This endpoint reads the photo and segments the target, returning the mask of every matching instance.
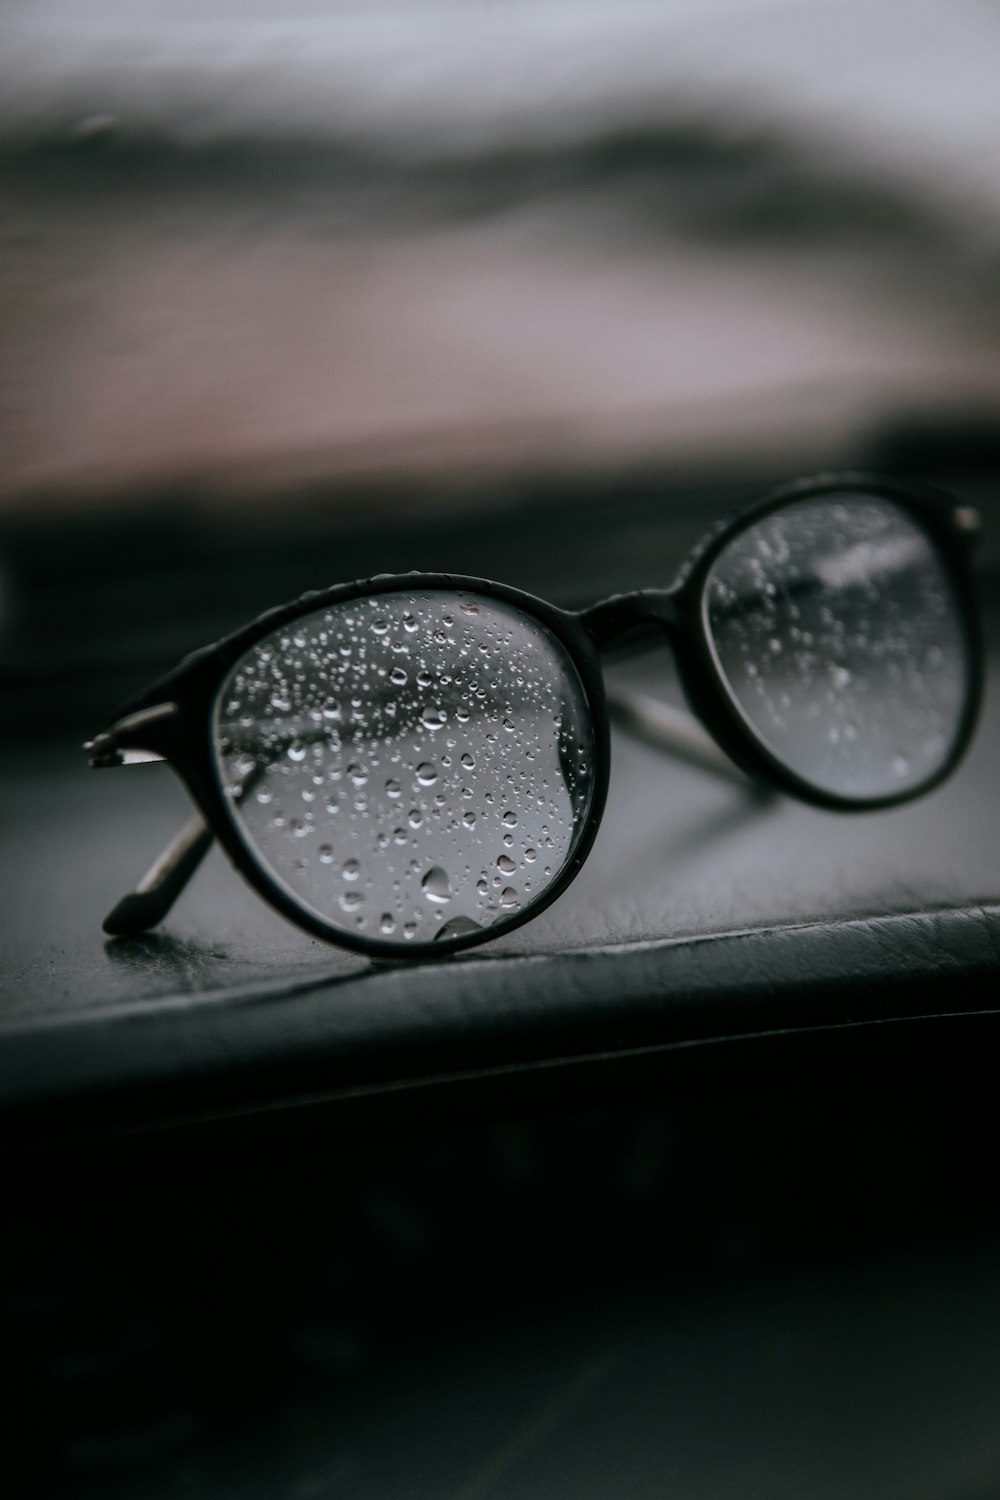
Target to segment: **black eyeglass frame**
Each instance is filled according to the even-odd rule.
[[[601,663],[601,651],[628,644],[647,649],[666,639],[672,648],[688,704],[724,753],[744,772],[815,806],[851,812],[889,808],[922,795],[949,777],[968,747],[982,701],[983,647],[973,592],[971,548],[978,522],[974,512],[938,490],[852,471],[795,481],[715,525],[695,547],[671,586],[616,595],[581,611],[563,609],[520,590],[482,578],[442,573],[386,575],[311,592],[269,611],[227,637],[197,651],[131,702],[113,725],[88,745],[93,766],[123,764],[126,750],[146,751],[171,763],[236,869],[264,900],[294,924],[321,939],[374,958],[411,959],[469,949],[534,919],[562,895],[584,864],[600,828],[610,780],[610,724]],[[417,589],[484,596],[505,603],[542,625],[566,651],[578,674],[591,718],[595,746],[589,806],[569,857],[549,886],[528,905],[487,928],[428,941],[391,941],[333,927],[298,901],[248,848],[233,817],[213,739],[215,703],[228,673],[258,641],[305,615],[352,600]],[[771,752],[741,712],[714,656],[705,610],[706,585],[717,558],[738,534],[772,513],[802,500],[853,495],[888,500],[903,509],[932,542],[954,592],[967,652],[969,691],[948,756],[923,782],[888,795],[857,799],[825,791],[795,773]]]

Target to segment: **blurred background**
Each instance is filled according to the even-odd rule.
[[[49,1017],[101,984],[117,965],[115,1001],[197,990],[211,961],[244,979],[284,940],[252,906],[225,933],[105,954],[90,913],[70,932],[93,859],[142,867],[154,794],[85,780],[77,744],[176,657],[304,589],[384,571],[451,569],[492,576],[567,603],[663,582],[712,518],[803,472],[856,465],[946,485],[985,512],[984,575],[999,561],[1000,395],[1000,2],[986,0],[346,0],[284,5],[213,0],[6,0],[0,12],[0,780],[11,892],[4,900],[10,1015],[26,1014],[43,987]],[[327,1497],[858,1496],[983,1500],[999,1488],[996,1126],[993,1051],[966,1035],[901,1067],[890,1043],[863,1068],[853,1052],[762,1071],[742,1054],[722,1077],[683,1066],[642,1096],[613,1099],[596,1076],[563,1113],[539,1101],[516,1120],[474,1101],[424,1134],[370,1119],[358,1133],[257,1123],[247,1139],[135,1142],[110,1162],[84,1148],[5,1168],[0,1295],[16,1442],[5,1450],[12,1491],[76,1500],[323,1500]],[[965,869],[942,840],[941,904]]]

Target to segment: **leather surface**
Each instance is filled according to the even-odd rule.
[[[57,1103],[71,1120],[130,1121],[248,1108],[270,1100],[329,1095],[764,1032],[993,1008],[1000,974],[1000,880],[994,759],[998,706],[993,682],[969,759],[945,787],[907,808],[856,816],[822,812],[779,797],[767,802],[617,734],[606,818],[587,865],[571,889],[539,919],[475,952],[413,967],[381,967],[311,940],[271,913],[213,851],[161,931],[133,941],[104,940],[99,922],[185,816],[186,799],[166,767],[148,766],[102,774],[88,771],[75,744],[53,746],[3,767],[4,864],[0,1090],[6,1108],[44,1120]],[[666,662],[653,657],[615,671],[645,689],[671,686]]]

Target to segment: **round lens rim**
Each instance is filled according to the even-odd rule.
[[[457,574],[412,573],[381,576],[307,593],[295,602],[271,610],[244,628],[190,659],[188,671],[173,685],[172,694],[187,722],[204,726],[204,734],[171,756],[234,867],[265,901],[296,926],[326,943],[377,959],[414,961],[438,958],[491,941],[536,918],[565,892],[582,868],[596,838],[606,804],[610,773],[610,729],[598,652],[580,617],[518,589],[481,578]],[[431,941],[393,940],[337,929],[300,904],[254,855],[240,832],[226,793],[214,741],[214,707],[228,672],[256,643],[283,626],[323,608],[385,593],[419,590],[478,594],[512,606],[550,633],[563,648],[578,674],[590,716],[594,745],[590,803],[572,854],[548,887],[529,906],[483,929]]]
[[[677,597],[681,626],[676,644],[679,673],[690,704],[731,759],[752,777],[764,779],[811,805],[838,811],[870,811],[901,805],[929,792],[950,776],[968,749],[981,710],[984,672],[982,639],[978,613],[973,600],[974,581],[970,563],[970,537],[955,518],[962,508],[953,497],[931,488],[853,471],[820,475],[779,488],[755,506],[723,521],[707,536],[687,565]],[[866,797],[853,797],[823,789],[791,769],[764,741],[742,711],[718,664],[707,616],[707,588],[714,564],[733,540],[745,530],[775,512],[809,499],[849,495],[886,500],[898,506],[931,541],[953,590],[966,652],[968,691],[949,752],[941,765],[919,782],[900,791]]]

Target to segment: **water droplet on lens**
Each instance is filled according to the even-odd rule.
[[[500,897],[500,906],[504,908],[511,908],[517,906],[517,892],[513,887],[507,886],[502,891]]]
[[[403,620],[404,629],[409,633],[417,632],[418,624],[415,618],[408,613]]]
[[[515,862],[508,855],[501,855],[497,860],[497,866],[503,873],[508,874],[513,873],[516,868]]]
[[[463,822],[466,827],[471,828],[475,826],[476,820],[476,814],[468,810],[463,816]]]
[[[390,681],[395,685],[399,686],[404,685],[407,681],[407,674],[403,668],[396,666],[390,673]]]
[[[360,872],[360,862],[355,858],[351,858],[344,862],[342,869],[342,874],[344,879],[348,881],[355,881],[359,878]]]
[[[388,797],[392,799],[398,799],[402,793],[402,788],[399,781],[391,778],[385,782],[385,789]]]
[[[421,670],[416,677],[416,682],[419,687],[426,688],[430,686],[432,682],[432,676],[425,670]]]
[[[467,769],[472,769],[475,765],[475,760],[471,753],[466,752],[461,755],[461,765]]]
[[[289,712],[291,709],[291,702],[288,698],[281,694],[273,694],[270,699],[270,707],[275,711],[281,713]]]
[[[339,906],[346,912],[355,912],[362,904],[364,899],[362,893],[358,891],[346,891],[339,898]]]
[[[429,707],[422,710],[421,721],[424,727],[433,733],[443,727],[447,720],[447,713],[439,708]]]
[[[506,810],[503,815],[502,820],[505,825],[509,827],[515,826],[517,822],[517,816],[513,810]]]
[[[365,785],[368,779],[368,772],[364,767],[356,763],[348,764],[347,773],[353,784],[358,787]]]
[[[769,648],[772,654],[779,654],[782,652],[783,648],[782,642],[776,637],[772,637],[769,641]]]
[[[378,618],[372,622],[371,627],[373,633],[377,635],[383,635],[387,633],[388,629],[388,622],[383,618]]]
[[[439,866],[434,866],[424,875],[421,884],[424,895],[431,902],[438,905],[444,904],[450,900],[452,893],[447,873]]]
[[[380,920],[380,931],[386,935],[391,935],[395,930],[396,925],[393,916],[389,913],[384,913]]]
[[[537,857],[537,851],[533,848],[530,847],[525,849],[524,854],[524,858],[526,862],[531,863],[535,861]]]
[[[294,762],[300,762],[305,759],[307,752],[306,747],[299,742],[293,742],[288,748],[287,752],[288,758]]]
[[[410,940],[414,938],[417,929],[417,925],[415,921],[411,920],[405,923],[403,929],[404,938]]]
[[[900,778],[905,777],[909,772],[910,768],[908,759],[903,754],[897,754],[894,758],[892,764],[892,770],[894,775]]]
[[[419,784],[423,786],[429,786],[435,783],[437,779],[437,770],[433,763],[427,762],[421,762],[416,769],[416,779]]]
[[[847,668],[837,665],[832,668],[831,673],[831,678],[834,688],[838,690],[842,690],[850,684],[852,677],[851,673]]]
[[[478,604],[463,602],[460,604],[460,608],[463,613],[467,615],[475,615],[480,612]]]
[[[408,815],[408,821],[411,827],[415,829],[423,825],[424,818],[423,814],[418,808],[412,808]]]
[[[322,844],[318,850],[318,856],[322,864],[328,864],[332,863],[334,856],[333,847],[329,844]]]

